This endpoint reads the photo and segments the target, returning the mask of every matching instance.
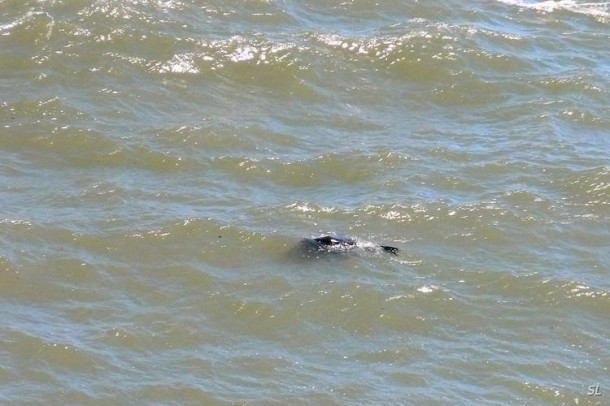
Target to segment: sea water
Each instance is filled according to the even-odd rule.
[[[436,1],[148,0],[1,0],[0,11],[0,405],[603,405],[610,399],[610,3],[576,1]],[[296,248],[303,237],[346,235],[364,244],[383,244],[401,248],[398,256],[364,250],[306,256]]]

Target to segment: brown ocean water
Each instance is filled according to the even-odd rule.
[[[190,1],[182,0],[0,1],[0,405],[605,405],[610,400],[610,3],[570,1],[344,1]],[[360,242],[354,250],[309,256],[298,248],[300,239],[325,234],[349,235]],[[397,257],[366,248],[374,242],[400,247]]]

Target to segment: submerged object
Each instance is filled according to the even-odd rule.
[[[322,237],[309,238],[305,238],[301,241],[310,248],[320,251],[324,250],[329,251],[345,251],[358,246],[362,248],[367,248],[380,249],[396,256],[400,250],[396,247],[381,245],[366,243],[359,244],[355,239],[347,237],[335,236],[320,236]]]

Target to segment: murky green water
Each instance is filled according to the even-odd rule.
[[[608,315],[610,311],[610,5],[606,2],[552,1],[426,2],[162,1],[0,1],[0,307],[0,404],[352,405],[369,404],[438,405],[603,405],[610,396]],[[349,252],[306,256],[298,247],[300,238],[334,233],[357,238],[360,246]],[[371,242],[400,247],[399,257],[364,248]]]

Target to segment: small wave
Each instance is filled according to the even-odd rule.
[[[562,118],[571,121],[581,124],[597,127],[604,129],[610,128],[610,120],[603,117],[601,117],[594,113],[586,111],[583,111],[577,108],[569,108],[571,109],[564,110],[561,114]]]
[[[182,9],[184,6],[181,2],[173,0],[133,0],[127,1],[105,0],[97,0],[87,7],[80,10],[78,14],[81,16],[85,16],[90,18],[96,16],[118,20],[134,20],[150,22],[167,22],[167,18],[163,19],[158,17],[165,15],[170,11],[174,9]]]
[[[566,295],[567,299],[589,298],[593,299],[598,298],[606,298],[610,297],[609,292],[604,290],[596,289],[592,288],[589,286],[572,281],[573,282],[566,283],[560,286],[561,290],[563,290]]]
[[[287,43],[277,43],[261,40],[252,40],[236,36],[230,39],[214,40],[201,40],[196,43],[197,51],[181,53],[176,53],[168,61],[153,62],[149,64],[151,69],[163,73],[171,72],[176,73],[198,73],[206,69],[212,71],[220,71],[232,64],[246,64],[256,66],[282,66],[286,69],[297,62],[293,56],[295,50],[293,44]]]
[[[145,49],[163,49],[168,51],[158,52],[153,56],[145,52],[122,52],[115,49],[107,51],[104,55],[118,63],[126,62],[141,71],[154,75],[203,78],[218,75],[225,79],[216,86],[251,85],[261,88],[280,89],[288,94],[295,94],[305,97],[315,96],[313,89],[303,80],[305,72],[310,68],[302,53],[307,50],[289,41],[276,41],[259,37],[247,38],[240,36],[223,39],[170,38],[162,34],[149,34],[146,38],[134,39],[129,32],[116,35],[130,42],[136,41]],[[166,59],[163,55],[169,55]]]
[[[53,33],[55,25],[55,20],[48,12],[30,10],[24,15],[14,21],[4,24],[0,24],[0,35],[14,35],[17,30],[22,41],[31,41],[34,43],[38,43],[43,40],[48,41],[51,37]]]
[[[597,213],[604,214],[607,207],[610,206],[610,170],[606,167],[602,167],[586,171],[568,178],[563,184],[562,188],[565,195],[564,199],[567,204],[576,206],[587,207]]]
[[[593,18],[600,22],[605,23],[610,22],[610,2],[604,2],[597,3],[591,2],[580,2],[572,0],[554,0],[542,1],[520,0],[498,0],[501,2],[506,4],[513,5],[523,8],[529,9],[544,13],[551,13],[557,11],[568,11],[573,13],[585,15]]]
[[[475,105],[503,99],[501,87],[497,80],[489,80],[489,74],[522,72],[530,64],[515,49],[522,49],[526,46],[524,38],[518,34],[507,32],[497,32],[470,25],[465,26],[445,23],[420,22],[412,20],[407,23],[394,26],[389,31],[381,30],[371,35],[360,37],[335,34],[315,34],[310,42],[312,50],[318,54],[331,54],[335,65],[332,70],[353,69],[364,69],[382,72],[386,71],[402,80],[434,86],[432,92],[439,102],[462,105],[467,104]]]
[[[274,181],[278,183],[292,186],[311,187],[335,182],[350,183],[366,182],[378,176],[385,165],[395,165],[396,157],[392,155],[378,156],[363,156],[359,154],[347,154],[329,153],[310,158],[288,161],[273,157],[259,158],[251,157],[223,156],[212,159],[214,166],[240,177],[269,181]]]
[[[343,57],[351,63],[364,63],[368,65],[372,63],[379,68],[391,70],[402,76],[408,77],[412,80],[425,82],[438,80],[451,76],[450,66],[455,65],[458,57],[452,44],[455,39],[451,33],[445,32],[438,27],[433,26],[420,30],[410,29],[407,33],[370,36],[361,38],[332,34],[316,34],[313,39],[323,46],[328,48],[339,57]]]

